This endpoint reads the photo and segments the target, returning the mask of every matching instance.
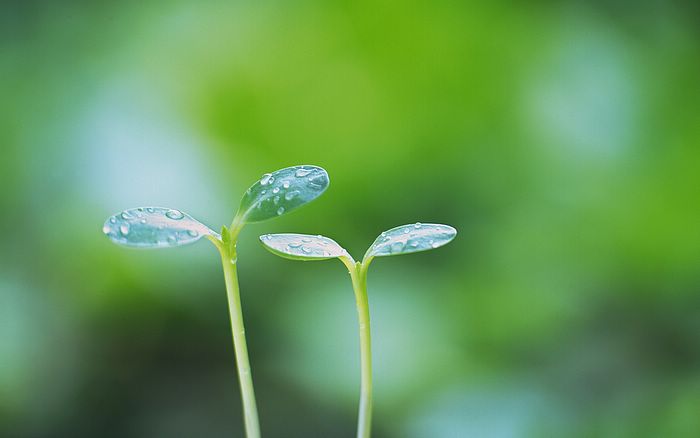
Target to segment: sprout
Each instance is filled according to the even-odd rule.
[[[221,256],[227,292],[236,360],[240,385],[246,434],[247,438],[260,438],[260,429],[245,336],[236,267],[237,261],[236,246],[238,235],[246,223],[259,222],[285,214],[317,198],[329,187],[328,173],[320,167],[303,165],[291,167],[265,174],[246,191],[230,227],[223,226],[220,235],[180,210],[160,207],[147,207],[125,210],[108,218],[103,227],[103,232],[115,243],[129,247],[144,248],[158,248],[178,246],[193,243],[205,237],[215,245]]]
[[[371,430],[372,398],[371,346],[370,321],[367,293],[367,271],[370,263],[376,257],[392,256],[434,249],[447,244],[455,238],[457,231],[451,226],[439,224],[426,224],[416,223],[397,227],[381,233],[367,251],[361,262],[356,262],[348,252],[332,239],[319,235],[289,234],[268,234],[261,236],[260,240],[269,251],[278,256],[293,260],[311,261],[337,258],[346,265],[350,273],[358,311],[361,357],[361,390],[357,434],[357,438],[369,438]]]

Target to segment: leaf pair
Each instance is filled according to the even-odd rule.
[[[264,175],[246,191],[241,201],[234,223],[240,228],[246,223],[259,222],[285,214],[313,200],[322,194],[329,187],[329,177],[325,170],[316,166],[303,165],[290,167]],[[157,248],[177,246],[193,243],[206,236],[221,237],[216,232],[187,214],[175,209],[159,207],[144,207],[126,210],[108,218],[103,227],[103,232],[114,242],[121,245],[142,248]]]
[[[367,251],[362,262],[366,265],[375,257],[398,255],[434,249],[449,243],[456,236],[457,232],[452,226],[437,224],[426,224],[416,223],[396,227],[381,233]],[[352,258],[345,249],[332,239],[320,235],[290,234],[267,234],[260,237],[261,241],[270,252],[287,259],[308,261],[335,258],[345,258],[352,261]]]

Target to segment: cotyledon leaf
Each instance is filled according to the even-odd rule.
[[[332,258],[341,257],[347,255],[347,251],[341,247],[338,243],[331,239],[320,235],[290,234],[268,234],[260,236],[260,240],[267,249],[274,254],[288,259],[309,261],[310,260],[322,260]]]
[[[115,243],[126,246],[144,248],[155,248],[179,246],[195,242],[207,235],[219,236],[214,231],[181,211],[174,209],[159,207],[142,207],[127,210],[112,216],[105,221],[102,231]]]
[[[258,222],[279,216],[313,200],[322,194],[327,188],[329,184],[329,175],[322,167],[308,165],[290,167],[266,174],[246,191],[239,208],[238,215],[246,222]]]
[[[365,258],[383,256],[397,255],[429,250],[437,248],[446,244],[453,240],[457,233],[456,229],[450,226],[441,224],[428,224],[414,223],[393,228],[384,232],[375,240],[366,253]]]

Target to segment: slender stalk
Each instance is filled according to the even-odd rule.
[[[245,335],[236,265],[237,261],[235,235],[233,240],[223,245],[218,246],[220,251],[225,279],[233,338],[233,342],[240,386],[246,434],[247,438],[260,438],[260,430],[256,403]]]
[[[367,267],[361,263],[357,262],[350,271],[355,295],[358,315],[360,342],[361,366],[361,390],[358,417],[357,438],[369,438],[371,433],[372,405],[372,368],[371,347],[370,318],[367,291]]]

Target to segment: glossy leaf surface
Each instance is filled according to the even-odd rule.
[[[453,240],[457,233],[456,229],[450,226],[441,224],[426,224],[416,223],[401,226],[385,231],[376,239],[367,252],[365,258],[372,257],[398,255],[434,249],[444,245]]]
[[[265,175],[247,190],[241,202],[238,215],[243,217],[245,222],[258,222],[279,216],[295,209],[315,199],[323,193],[329,186],[329,177],[326,171],[320,167],[308,165],[288,167]]]
[[[343,256],[347,253],[338,243],[331,239],[320,235],[290,234],[267,234],[259,237],[266,249],[274,254],[288,259],[309,261],[310,260],[321,260]]]
[[[159,207],[141,207],[127,210],[112,216],[105,221],[102,231],[115,243],[131,247],[146,248],[157,248],[178,246],[193,243],[207,235],[217,235],[214,231],[181,211],[174,209]]]

